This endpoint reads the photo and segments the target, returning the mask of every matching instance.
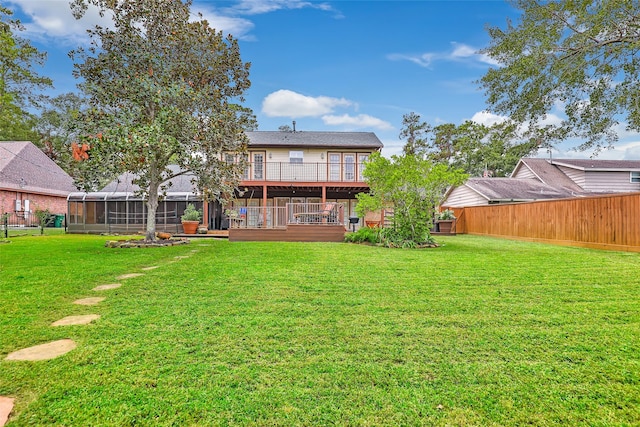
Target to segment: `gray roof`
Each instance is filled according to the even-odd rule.
[[[28,193],[35,193],[66,197],[69,193],[77,191],[72,178],[42,151],[29,141],[11,141],[9,142],[0,142],[0,188],[8,189]]]
[[[99,192],[104,193],[133,193],[139,191],[140,187],[132,183],[135,175],[127,172],[122,174],[106,186]],[[195,187],[191,182],[193,175],[189,173],[178,176],[170,180],[171,185],[167,190],[168,193],[198,193]],[[176,165],[170,165],[169,168],[173,174],[179,172],[180,168]]]
[[[472,189],[489,201],[518,201],[547,199],[568,198],[573,196],[571,192],[551,186],[533,179],[499,178],[471,178],[464,184]]]
[[[541,158],[522,158],[520,162],[516,167],[514,172],[523,165],[527,166],[542,182],[548,185],[574,193],[584,193],[583,189],[560,170],[547,159]]]
[[[253,148],[260,147],[295,147],[306,148],[310,147],[317,148],[342,148],[365,149],[381,149],[383,144],[373,132],[326,132],[288,131],[253,131],[246,133],[249,139],[249,147]]]
[[[597,170],[610,171],[614,170],[619,171],[640,171],[640,160],[608,160],[586,159],[552,159],[552,164],[559,165],[582,170]]]

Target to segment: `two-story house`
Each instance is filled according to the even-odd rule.
[[[337,214],[330,216],[333,222],[338,221],[343,227],[349,225],[349,217],[355,213],[356,195],[369,189],[362,176],[365,162],[372,153],[381,150],[383,144],[373,132],[248,131],[247,167],[235,198],[229,203],[212,202],[203,204],[188,178],[184,176],[174,183],[158,209],[157,229],[177,233],[182,232],[179,219],[187,203],[193,203],[204,211],[204,222],[210,230],[229,229],[269,229],[282,228],[295,223],[327,220],[320,214],[331,207]],[[132,176],[125,174],[98,193],[77,193],[69,197],[70,230],[78,232],[117,231],[131,231],[142,228],[146,220],[144,202],[133,195],[136,189],[131,183]],[[229,162],[237,162],[235,155],[227,154],[224,159]],[[319,218],[313,217],[315,211]]]

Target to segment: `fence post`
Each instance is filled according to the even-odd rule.
[[[8,237],[8,219],[9,215],[8,213],[4,213],[2,216],[2,220],[4,228],[4,238],[7,239]]]

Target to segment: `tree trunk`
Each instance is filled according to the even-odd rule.
[[[156,240],[156,215],[158,204],[158,193],[159,185],[153,178],[149,186],[149,191],[147,205],[147,226],[145,238],[147,240]]]

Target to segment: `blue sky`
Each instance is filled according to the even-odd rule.
[[[508,18],[517,20],[517,12],[506,1],[435,1],[425,0],[403,1],[309,1],[287,0],[221,1],[195,0],[193,10],[202,13],[212,26],[239,38],[242,60],[252,63],[250,78],[252,85],[246,95],[246,105],[256,113],[260,130],[274,130],[295,120],[297,131],[374,131],[385,145],[384,155],[397,154],[404,143],[398,139],[403,114],[415,112],[432,125],[443,123],[459,124],[469,119],[490,125],[501,118],[487,112],[483,94],[475,82],[495,63],[477,52],[489,42],[486,26],[505,26]],[[8,4],[28,28],[22,35],[28,38],[41,50],[48,52],[48,61],[42,73],[54,79],[55,89],[52,94],[74,91],[76,83],[71,74],[72,63],[66,53],[86,42],[85,29],[101,21],[96,12],[91,12],[80,22],[71,16],[67,0],[8,0]],[[613,150],[604,152],[599,158],[640,158],[640,139],[635,135],[623,135],[622,142]],[[563,148],[554,157],[585,157],[591,153],[570,152]]]

